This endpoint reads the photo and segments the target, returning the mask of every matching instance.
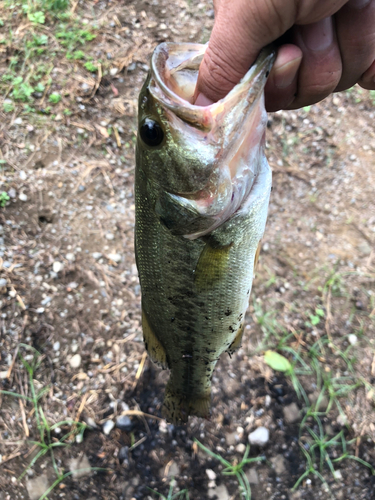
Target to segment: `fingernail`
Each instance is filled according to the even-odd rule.
[[[301,26],[301,30],[303,39],[307,47],[308,48],[313,51],[321,51],[326,49],[332,44],[333,40],[333,26],[331,16],[314,23],[307,25]]]
[[[302,56],[295,59],[286,63],[280,67],[274,69],[274,83],[277,88],[282,89],[286,88],[291,85],[295,78],[302,59]]]
[[[200,93],[199,93],[196,100],[194,104],[197,106],[202,106],[202,107],[211,105],[213,102],[213,101],[207,98],[204,94]]]
[[[371,1],[372,0],[349,0],[347,4],[349,7],[357,9],[361,9],[367,6]]]

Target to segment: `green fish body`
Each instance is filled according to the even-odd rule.
[[[255,265],[265,227],[271,186],[271,172],[264,154],[264,134],[266,119],[264,108],[263,89],[274,59],[273,51],[265,50],[240,83],[222,101],[203,108],[191,105],[199,66],[206,46],[164,43],[156,49],[152,58],[151,69],[139,97],[139,127],[136,158],[135,198],[136,202],[135,250],[142,294],[142,322],[145,345],[151,359],[162,367],[170,370],[162,413],[170,422],[186,422],[189,415],[209,416],[211,380],[216,363],[224,351],[231,353],[240,346],[245,316],[252,284]]]

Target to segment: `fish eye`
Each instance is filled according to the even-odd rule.
[[[147,145],[151,147],[156,147],[162,143],[164,137],[164,133],[161,126],[158,122],[148,118],[146,118],[143,122],[140,127],[140,135],[143,142]]]

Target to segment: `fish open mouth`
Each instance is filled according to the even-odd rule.
[[[200,148],[215,147],[215,161],[210,165],[202,164],[202,169],[213,168],[209,176],[205,175],[206,183],[200,189],[193,193],[173,192],[164,195],[158,206],[159,216],[167,212],[172,226],[178,228],[178,215],[184,213],[184,221],[176,232],[192,239],[202,236],[210,232],[227,220],[243,206],[262,167],[264,155],[265,132],[267,120],[264,104],[264,87],[276,55],[271,47],[262,51],[253,65],[237,86],[230,91],[227,96],[215,103],[203,107],[194,105],[193,102],[199,67],[208,45],[163,43],[155,50],[151,62],[150,92],[163,108],[172,127],[182,133],[193,134]],[[196,219],[193,224],[185,224],[189,217]]]

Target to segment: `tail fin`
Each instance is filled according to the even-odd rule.
[[[168,382],[165,392],[165,397],[162,412],[163,417],[169,422],[175,424],[187,422],[190,415],[193,415],[204,418],[208,418],[210,413],[210,387],[206,394],[198,396],[192,395],[181,395],[176,393],[172,388],[170,382]]]

